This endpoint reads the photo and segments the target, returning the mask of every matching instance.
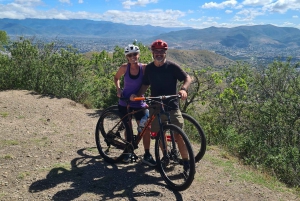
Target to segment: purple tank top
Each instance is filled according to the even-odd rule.
[[[142,84],[143,72],[142,66],[143,65],[139,64],[139,72],[137,76],[130,75],[130,64],[128,64],[127,67],[127,69],[124,75],[124,87],[122,95],[122,97],[127,98],[131,98],[129,97],[133,94],[136,94],[139,90]],[[144,107],[147,105],[142,101],[133,101],[131,102],[130,103],[130,107],[139,108]],[[119,101],[119,105],[123,106],[127,106],[126,101],[120,100]]]

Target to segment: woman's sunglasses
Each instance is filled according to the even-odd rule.
[[[139,54],[137,53],[132,53],[127,55],[128,57],[137,56]]]

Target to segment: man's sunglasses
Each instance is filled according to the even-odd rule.
[[[137,53],[132,53],[127,55],[128,57],[137,56],[139,54]]]
[[[156,54],[165,54],[166,52],[166,50],[153,50],[153,53]]]

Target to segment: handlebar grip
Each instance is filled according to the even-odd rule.
[[[135,96],[134,101],[141,101],[145,100],[145,97],[136,97]]]

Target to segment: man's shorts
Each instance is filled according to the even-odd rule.
[[[179,126],[181,128],[183,128],[184,124],[184,120],[182,116],[181,112],[178,108],[178,110],[174,110],[168,111],[170,113],[170,117],[171,123],[172,124]],[[157,117],[156,117],[152,123],[151,126],[151,132],[158,132],[160,128],[159,127],[159,123]],[[150,116],[151,117],[155,109],[160,111],[160,107],[156,107],[158,108],[149,108]],[[163,123],[164,122],[168,121],[167,116],[165,115],[161,115],[161,119]]]

